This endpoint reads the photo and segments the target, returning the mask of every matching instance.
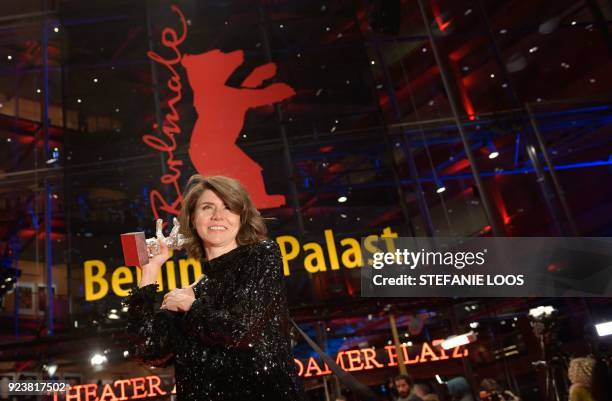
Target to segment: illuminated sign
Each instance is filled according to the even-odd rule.
[[[180,116],[175,105],[182,99],[183,85],[177,67],[180,63],[185,69],[189,83],[193,91],[194,107],[198,115],[189,143],[189,154],[192,164],[200,175],[225,175],[239,180],[246,188],[256,206],[261,209],[281,206],[286,203],[284,195],[267,195],[261,171],[261,166],[243,152],[235,143],[243,128],[246,112],[253,108],[272,105],[295,95],[294,89],[283,83],[277,83],[261,86],[276,75],[276,64],[268,63],[255,68],[237,88],[227,85],[228,78],[244,63],[243,49],[225,53],[215,49],[201,54],[183,55],[178,47],[186,40],[188,30],[185,16],[177,6],[172,4],[171,9],[180,19],[180,33],[170,27],[165,27],[161,34],[161,42],[170,56],[165,58],[153,51],[148,51],[148,57],[171,72],[166,86],[173,95],[167,102],[166,107],[169,111],[165,116],[162,126],[152,125],[156,133],[144,135],[142,139],[149,147],[165,154],[168,171],[159,181],[173,191],[173,200],[166,199],[160,190],[150,191],[151,206],[155,219],[160,218],[160,211],[177,216],[183,197],[179,184],[183,161],[175,159],[176,141],[175,136],[181,134]]]
[[[348,372],[353,372],[398,366],[398,359],[396,349],[394,345],[389,345],[384,347],[384,351],[378,352],[374,347],[355,350],[342,351],[337,354],[335,362],[344,370]],[[424,363],[445,361],[451,359],[458,359],[468,357],[468,349],[461,346],[448,350],[444,350],[439,345],[445,340],[439,339],[435,339],[431,343],[425,342],[420,345],[420,350],[405,344],[401,345],[403,357],[406,365],[415,365]],[[313,356],[306,361],[294,359],[298,369],[298,375],[302,377],[312,377],[323,376],[332,374],[331,370],[325,362],[321,365]],[[413,352],[410,352],[412,347]]]
[[[160,377],[155,375],[117,380],[112,383],[101,386],[94,384],[73,385],[67,391],[53,393],[53,401],[125,401],[162,396],[170,394],[176,394],[176,387],[164,386]],[[374,347],[355,350],[340,351],[336,356],[336,363],[344,370],[348,372],[356,372],[398,366],[398,360],[395,346],[389,344],[379,353]],[[401,347],[406,365],[410,365],[464,358],[468,356],[468,350],[462,346],[449,350],[444,350],[439,345],[445,340],[437,339],[430,343],[426,342],[421,344],[419,349],[403,344]],[[313,356],[306,361],[294,359],[298,375],[305,378],[323,376],[332,374],[331,370],[325,363],[320,364]],[[97,395],[100,390],[102,386],[99,398]]]
[[[53,392],[53,401],[124,401],[155,397],[171,394],[176,394],[175,388],[165,390],[161,389],[162,383],[160,376],[151,376],[139,377],[117,380],[112,383],[101,386],[94,384],[72,385],[69,389],[64,392]],[[103,387],[99,398],[98,395],[99,387]]]
[[[152,127],[156,130],[161,129],[162,137],[152,134],[144,135],[142,139],[149,147],[160,152],[166,153],[166,163],[169,171],[160,178],[161,183],[170,187],[175,193],[176,198],[171,203],[157,190],[151,190],[149,197],[155,219],[160,218],[160,210],[177,217],[183,197],[179,183],[181,173],[180,168],[184,161],[175,159],[176,142],[175,135],[180,134],[180,116],[175,106],[182,98],[182,87],[181,78],[175,67],[181,60],[182,56],[178,46],[185,40],[187,32],[187,26],[185,18],[181,10],[173,4],[170,8],[180,17],[182,34],[178,35],[175,29],[167,27],[162,30],[161,37],[162,44],[172,51],[172,58],[165,58],[152,51],[148,51],[148,57],[167,68],[171,72],[171,77],[167,82],[167,87],[175,95],[167,101],[167,106],[170,112],[166,114],[162,127],[156,124]]]
[[[279,245],[283,261],[283,271],[285,276],[291,276],[290,262],[299,259],[303,260],[302,268],[307,272],[313,274],[329,271],[338,270],[342,267],[349,269],[363,267],[363,251],[360,240],[356,238],[342,238],[337,246],[332,228],[324,230],[325,245],[314,242],[308,242],[301,244],[298,238],[290,235],[283,235],[276,237],[276,241]],[[109,281],[107,277],[107,265],[101,260],[96,259],[84,261],[84,289],[86,301],[97,301],[108,295],[110,290],[119,297],[127,296],[130,288],[135,283],[140,281],[140,269],[136,269],[136,279],[130,268],[123,266],[118,267],[113,270]],[[178,264],[172,259],[168,260],[158,275],[159,291],[177,288],[176,266],[178,266],[180,281],[179,287],[187,287],[190,283],[190,277],[199,277],[201,273],[201,265],[198,259],[178,259]],[[389,227],[385,227],[379,235],[374,234],[366,236],[363,242],[366,251],[370,253],[382,252],[375,244],[380,240],[384,241],[388,251],[393,253],[394,249],[393,239],[399,236]],[[164,280],[163,270],[166,271],[167,280]],[[368,265],[372,262],[369,258]]]

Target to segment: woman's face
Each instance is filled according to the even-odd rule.
[[[199,236],[203,241],[205,246],[224,246],[236,243],[236,237],[240,228],[240,215],[229,210],[222,200],[214,191],[206,189],[197,201],[193,216],[193,223]]]

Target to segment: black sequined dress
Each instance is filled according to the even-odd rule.
[[[129,345],[130,355],[143,364],[160,367],[174,364],[177,401],[248,401],[252,400],[291,401],[303,399],[290,347],[288,310],[282,275],[282,261],[279,247],[275,241],[266,240],[255,244],[240,246],[210,261],[201,260],[204,277],[194,288],[196,299],[188,312],[181,313],[158,309],[156,305],[157,283],[133,289],[123,302],[129,307],[127,331],[130,338]]]

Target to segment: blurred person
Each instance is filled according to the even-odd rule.
[[[440,401],[438,395],[433,392],[430,386],[426,383],[415,383],[414,386],[414,393],[420,398],[424,401]]]
[[[610,369],[605,359],[601,357],[596,360],[593,370],[593,375],[591,392],[592,396],[595,401],[606,400],[612,400],[612,369]]]
[[[451,397],[452,401],[475,401],[472,394],[472,390],[467,380],[463,377],[455,377],[446,382],[445,383],[448,394]]]
[[[505,390],[501,387],[497,381],[491,378],[486,378],[481,381],[480,388],[481,386],[480,397],[481,401],[520,401],[520,398],[515,395],[509,390]]]
[[[593,372],[595,365],[595,360],[589,357],[571,358],[568,370],[568,377],[571,383],[569,390],[569,401],[601,401],[599,400],[595,400],[592,395],[593,376]],[[607,400],[600,400],[603,401],[609,401]]]
[[[399,375],[394,378],[394,386],[396,389],[398,395],[395,401],[424,401],[414,393],[413,384],[412,378],[408,375]]]

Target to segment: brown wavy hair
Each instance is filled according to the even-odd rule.
[[[267,238],[267,230],[264,219],[254,205],[247,191],[240,182],[232,178],[224,176],[211,176],[205,177],[197,174],[190,177],[184,191],[184,197],[180,213],[178,218],[181,226],[180,232],[189,240],[185,248],[189,256],[197,259],[206,257],[202,239],[199,236],[193,223],[193,216],[197,201],[205,190],[210,189],[223,201],[232,212],[240,215],[240,227],[236,239],[238,246],[256,243]]]

